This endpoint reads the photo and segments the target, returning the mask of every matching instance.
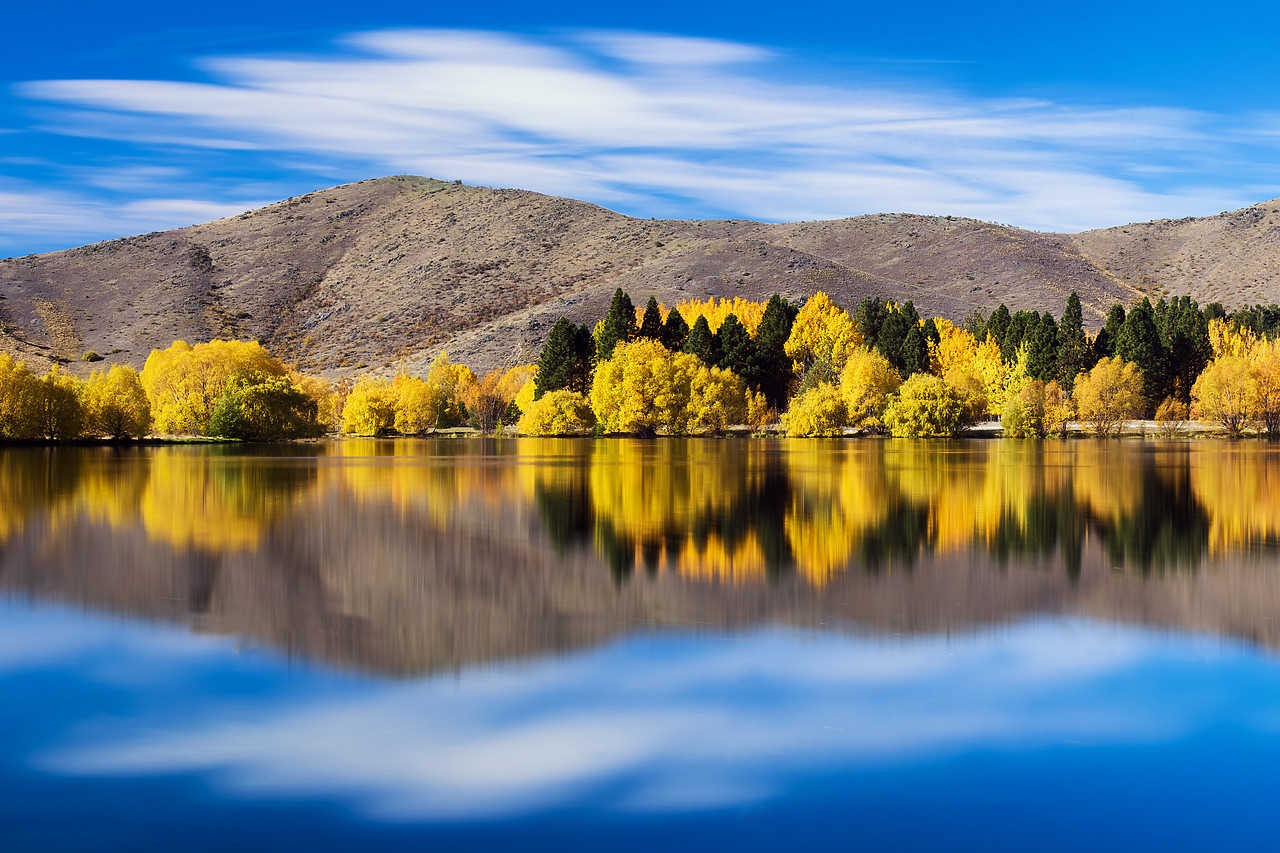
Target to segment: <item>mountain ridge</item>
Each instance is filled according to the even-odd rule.
[[[589,323],[602,316],[615,289],[622,286],[639,303],[653,296],[670,306],[690,297],[805,298],[821,289],[848,308],[867,295],[914,301],[922,314],[954,318],[999,305],[1059,313],[1072,289],[1081,295],[1087,326],[1098,327],[1111,303],[1182,293],[1229,307],[1280,300],[1280,199],[1210,217],[1137,223],[1075,234],[1034,232],[966,218],[883,213],[820,222],[764,223],[742,220],[643,220],[588,203],[515,189],[492,189],[411,176],[392,176],[318,190],[214,222],[0,261],[0,347],[38,368],[62,359],[76,373],[90,368],[79,360],[88,350],[139,368],[152,348],[222,337],[254,338],[306,370],[334,377],[368,370],[420,372],[441,348],[476,370],[533,360],[558,316]]]

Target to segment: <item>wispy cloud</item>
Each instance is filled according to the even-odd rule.
[[[812,84],[800,58],[734,42],[628,32],[585,32],[543,37],[472,31],[394,30],[347,35],[330,55],[225,56],[200,60],[204,82],[160,80],[46,80],[22,84],[19,95],[48,107],[41,129],[145,147],[208,149],[243,158],[265,152],[378,173],[411,172],[580,197],[644,216],[731,215],[773,220],[830,218],[885,210],[964,215],[1049,230],[1073,230],[1155,217],[1209,213],[1259,200],[1211,177],[1226,145],[1222,117],[1176,108],[1095,106],[1048,101],[971,98],[915,82]],[[1265,147],[1265,123],[1252,138]],[[1154,179],[1151,164],[1167,170]]]
[[[965,637],[919,637],[893,642],[776,630],[696,643],[677,637],[635,641],[571,657],[396,685],[369,685],[317,696],[295,681],[288,696],[232,705],[216,696],[217,714],[197,706],[163,710],[156,718],[104,723],[39,758],[50,772],[110,776],[199,774],[241,797],[336,797],[360,812],[388,819],[421,820],[511,816],[587,803],[606,809],[651,812],[759,803],[784,795],[791,785],[813,774],[909,764],[990,749],[1046,750],[1073,739],[1100,744],[1169,743],[1216,725],[1224,708],[1244,707],[1253,681],[1240,679],[1238,689],[1212,695],[1187,689],[1187,659],[1248,660],[1247,652],[1207,640],[1173,638],[1093,622],[1035,622]],[[1247,725],[1270,725],[1275,703],[1256,698]],[[1143,691],[1118,689],[1140,679]]]

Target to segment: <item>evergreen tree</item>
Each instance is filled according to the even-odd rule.
[[[1058,328],[1051,314],[1046,311],[1026,337],[1027,361],[1027,372],[1030,377],[1045,382],[1053,380],[1058,372],[1058,355],[1057,348]]]
[[[734,314],[730,313],[723,321],[717,333],[719,344],[717,366],[742,376],[747,372],[753,356],[753,346],[750,334]]]
[[[785,351],[785,344],[790,336],[792,323],[796,315],[796,309],[775,293],[767,305],[753,341],[752,355],[743,378],[751,386],[764,395],[769,405],[778,411],[782,410],[787,401],[793,376],[791,360]]]
[[[859,304],[854,316],[855,323],[863,339],[865,345],[870,349],[876,348],[883,322],[888,313],[885,303],[877,297],[866,297]]]
[[[694,354],[708,366],[716,366],[719,356],[719,346],[717,338],[711,331],[705,316],[700,315],[687,337],[684,347],[684,352]]]
[[[681,351],[689,333],[689,328],[686,322],[678,310],[673,308],[668,314],[662,329],[662,342],[667,349],[674,351]]]
[[[920,317],[912,301],[909,300],[903,304],[900,310],[909,323],[917,325],[920,323]]]
[[[936,344],[940,343],[941,337],[937,327],[935,318],[931,317],[924,322],[922,329],[926,339],[930,344]]]
[[[609,311],[599,328],[596,340],[597,357],[602,361],[611,358],[614,349],[618,343],[633,340],[637,331],[634,306],[630,297],[619,287],[613,297]]]
[[[1116,354],[1116,340],[1126,319],[1126,312],[1123,306],[1118,303],[1113,305],[1109,312],[1104,328],[1100,331],[1094,343],[1094,359],[1100,359],[1104,357],[1113,358]]]
[[[1090,346],[1083,326],[1082,307],[1077,293],[1073,290],[1068,298],[1061,325],[1058,330],[1058,377],[1063,386],[1069,391],[1074,385],[1075,377],[1086,368],[1086,362],[1090,361]]]
[[[1155,321],[1155,313],[1149,300],[1144,298],[1143,302],[1128,314],[1116,337],[1115,352],[1123,360],[1135,363],[1144,375],[1143,394],[1149,402],[1163,399],[1166,380],[1166,355]]]
[[[1223,305],[1218,302],[1212,302],[1207,305],[1204,310],[1204,317],[1207,322],[1217,319],[1226,319],[1227,313]]]
[[[562,316],[555,324],[544,346],[539,359],[535,385],[534,399],[538,400],[547,392],[568,388],[576,368],[578,359],[576,337],[579,327]]]
[[[1170,308],[1169,327],[1166,350],[1168,365],[1166,396],[1173,395],[1185,403],[1190,403],[1190,391],[1196,380],[1213,356],[1208,333],[1208,318],[1199,309],[1198,305],[1187,296],[1175,298]]]
[[[1003,349],[1003,344],[1011,319],[1009,309],[1002,303],[992,314],[986,325],[986,330],[989,335],[994,337],[996,344]]]
[[[657,340],[662,340],[663,322],[656,297],[651,296],[648,301],[645,312],[636,336],[640,338],[646,338]]]
[[[1016,361],[1018,351],[1028,336],[1039,325],[1040,317],[1037,312],[1019,311],[1012,315],[1000,345],[1002,357],[1006,362],[1012,363]]]
[[[904,368],[902,349],[910,329],[909,322],[901,311],[891,311],[884,317],[877,340],[876,347],[885,357],[892,364],[901,372]]]
[[[966,316],[962,327],[966,330],[980,343],[984,341],[988,332],[988,318],[980,309],[972,309]]]
[[[900,352],[901,364],[900,373],[904,379],[915,373],[929,373],[930,364],[929,353],[926,335],[918,324],[912,324],[904,340]]]
[[[589,393],[591,385],[593,372],[596,362],[596,342],[588,325],[584,324],[576,328],[574,340],[576,363],[570,377],[568,389],[585,395]]]

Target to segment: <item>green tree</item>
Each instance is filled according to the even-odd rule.
[[[1126,319],[1126,312],[1122,304],[1117,303],[1113,305],[1108,314],[1106,322],[1095,339],[1093,347],[1093,355],[1095,362],[1103,358],[1113,358],[1116,354],[1116,343],[1117,339]]]
[[[554,325],[540,355],[535,382],[534,400],[538,400],[549,391],[568,389],[581,368],[578,347],[579,327],[562,316]]]
[[[1145,299],[1129,313],[1116,338],[1116,358],[1136,364],[1143,377],[1143,396],[1149,401],[1157,401],[1164,397],[1167,358],[1155,320],[1154,310],[1149,300]]]
[[[254,441],[270,441],[320,436],[323,431],[317,420],[316,402],[286,377],[255,373],[234,376],[214,405],[210,415],[210,435]]]
[[[636,337],[637,330],[634,306],[630,297],[619,287],[615,292],[608,313],[598,329],[596,337],[596,350],[598,359],[602,361],[611,358],[614,349],[618,343],[630,341]]]
[[[785,345],[791,334],[793,321],[797,313],[796,309],[775,293],[767,304],[754,338],[751,358],[743,377],[751,387],[764,395],[769,406],[779,412],[784,407],[790,392],[793,375],[791,358],[786,354]]]
[[[859,304],[854,317],[859,332],[863,339],[863,344],[870,349],[876,349],[882,325],[889,312],[884,301],[876,297],[866,297]]]
[[[903,342],[900,354],[902,363],[901,374],[904,379],[913,374],[929,372],[930,366],[928,341],[924,331],[919,325],[912,324]]]
[[[1208,321],[1195,302],[1187,296],[1174,298],[1170,307],[1166,322],[1165,347],[1168,359],[1167,370],[1167,391],[1183,403],[1189,403],[1191,391],[1197,378],[1204,370],[1214,355],[1208,332]]]
[[[1030,377],[1042,382],[1054,380],[1058,370],[1058,362],[1057,345],[1058,329],[1050,313],[1046,311],[1026,337],[1027,355],[1027,372]]]
[[[883,319],[875,347],[901,373],[904,369],[903,346],[910,331],[911,324],[908,318],[900,311],[889,311]]]
[[[994,338],[997,345],[1003,350],[1003,343],[1011,321],[1010,312],[1002,302],[997,309],[992,313],[986,325],[986,332]],[[980,343],[983,339],[978,339]]]
[[[686,321],[678,310],[674,308],[668,313],[662,329],[662,342],[670,351],[682,351],[689,332],[689,328]]]
[[[683,352],[695,355],[707,366],[715,366],[719,359],[719,343],[715,334],[711,332],[710,328],[705,316],[699,316],[688,335],[683,348]]]
[[[739,321],[735,314],[730,313],[723,321],[717,334],[719,339],[719,356],[717,366],[723,369],[731,371],[741,377],[747,373],[753,356],[753,343],[749,332]]]
[[[1090,347],[1083,325],[1082,306],[1077,293],[1073,290],[1068,298],[1058,333],[1057,347],[1058,351],[1058,380],[1069,390],[1073,387],[1075,378],[1080,372],[1092,366]]]
[[[641,323],[636,336],[640,338],[647,338],[662,341],[663,321],[656,297],[650,296]]]

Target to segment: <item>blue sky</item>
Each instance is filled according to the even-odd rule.
[[[1212,8],[1192,3],[967,4],[920,2],[904,8],[881,3],[698,4],[663,0],[635,5],[588,3],[231,3],[40,4],[6,11],[7,49],[0,100],[0,255],[23,254],[212,219],[317,188],[385,174],[410,173],[580,197],[635,216],[818,219],[887,211],[964,215],[1043,230],[1076,230],[1151,218],[1210,214],[1280,196],[1280,66],[1274,48],[1280,17],[1274,4],[1247,2]]]

